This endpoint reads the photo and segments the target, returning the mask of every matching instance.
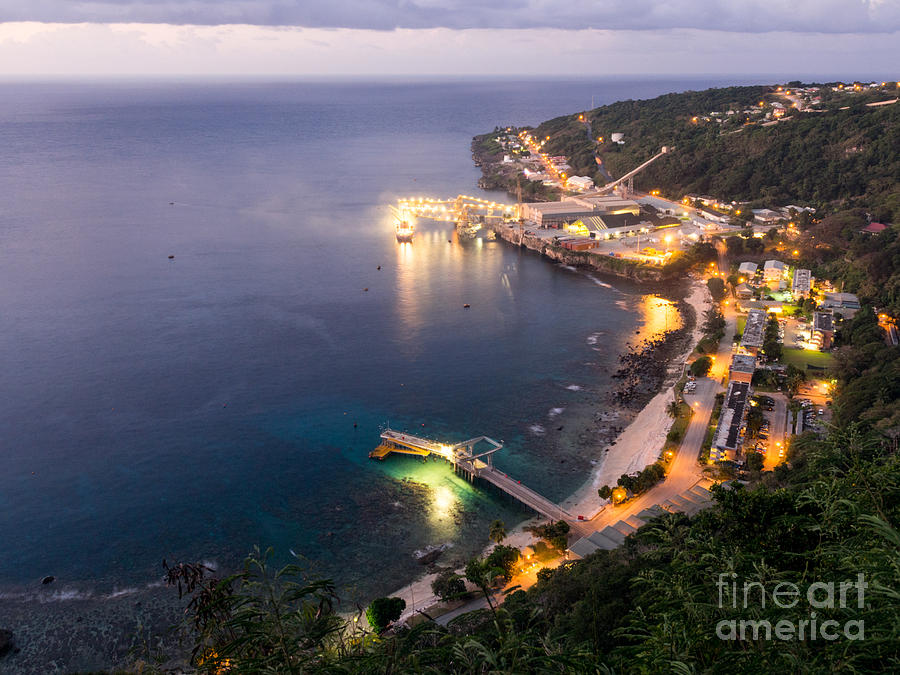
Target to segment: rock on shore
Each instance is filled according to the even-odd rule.
[[[14,646],[13,639],[13,634],[10,630],[0,629],[0,657],[2,657],[12,650]]]

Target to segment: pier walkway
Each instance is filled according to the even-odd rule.
[[[577,520],[556,504],[524,485],[520,481],[513,479],[506,474],[493,467],[487,467],[477,472],[477,476],[491,483],[504,492],[508,494],[541,515],[551,520],[564,520],[571,523]]]
[[[428,439],[389,429],[381,434],[381,444],[369,454],[370,458],[382,460],[391,453],[408,454],[425,457],[435,454],[454,465],[454,470],[462,472],[471,478],[481,478],[542,516],[552,520],[565,520],[578,530],[584,525],[558,505],[494,467],[492,459],[494,454],[504,446],[500,443],[484,435],[455,444],[444,444]],[[477,446],[487,447],[481,451]]]

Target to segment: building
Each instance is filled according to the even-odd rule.
[[[699,210],[701,216],[711,221],[722,224],[727,224],[729,221],[729,215],[715,210],[708,207]]]
[[[887,229],[887,225],[880,223],[872,222],[862,229],[861,232],[872,235],[881,233]]]
[[[738,311],[748,312],[752,310],[761,310],[767,313],[782,313],[784,310],[783,302],[775,300],[762,300],[744,299],[738,298],[737,303]]]
[[[579,233],[597,240],[606,240],[623,236],[649,233],[651,229],[651,224],[632,214],[614,214],[616,215],[587,216],[572,223],[571,227]]]
[[[522,205],[522,214],[525,220],[535,223],[539,227],[558,227],[564,223],[582,220],[586,217],[597,215],[608,215],[625,214],[640,215],[640,206],[634,200],[626,199],[612,196],[584,196],[567,198],[560,201],[550,202],[527,203]]]
[[[735,459],[741,448],[744,435],[744,420],[750,396],[750,383],[733,380],[729,382],[710,452],[710,463],[728,459]]]
[[[733,356],[729,371],[729,380],[750,383],[756,366],[756,357],[748,354],[735,354]]]
[[[815,312],[811,334],[810,342],[820,350],[824,350],[828,349],[832,346],[834,333],[834,323],[832,314],[824,312]]]
[[[759,309],[751,309],[748,314],[740,345],[745,352],[752,355],[757,355],[759,350],[762,346],[764,338],[765,326],[767,319],[767,312]]]
[[[798,268],[794,270],[792,285],[792,291],[794,295],[798,295],[806,297],[810,294],[812,283],[811,271],[807,269],[802,269]]]
[[[750,262],[744,262],[740,264],[738,270],[739,274],[746,276],[747,279],[751,279],[756,274],[758,267],[756,263]]]
[[[816,212],[816,208],[798,206],[796,205],[789,205],[780,210],[786,217],[790,217],[792,209],[795,213],[800,214],[804,212],[807,212],[812,214]]]
[[[566,187],[571,190],[579,190],[583,191],[595,188],[593,180],[588,177],[582,176],[572,176],[567,179],[566,183]]]
[[[754,219],[756,222],[764,224],[774,224],[783,219],[783,215],[779,212],[769,209],[753,209]]]
[[[855,294],[849,293],[825,293],[822,307],[833,312],[840,313],[843,318],[852,318],[861,306],[858,298]]]
[[[785,264],[778,260],[768,260],[764,262],[763,273],[764,280],[767,284],[772,283],[777,283],[781,281],[784,275],[785,269]]]
[[[753,289],[749,285],[745,283],[740,283],[736,288],[736,297],[740,300],[745,301],[749,301],[753,299],[754,293]]]
[[[575,251],[582,251],[589,250],[597,246],[597,242],[592,238],[580,236],[561,236],[556,238],[556,243],[563,248]]]

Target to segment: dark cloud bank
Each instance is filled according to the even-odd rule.
[[[89,22],[137,22],[211,25],[237,23],[261,25],[390,30],[397,28],[478,28],[643,29],[691,28],[740,32],[786,31],[808,33],[888,33],[900,30],[900,0],[456,0],[65,0],[0,0],[0,21]]]

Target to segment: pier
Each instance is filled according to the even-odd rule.
[[[423,217],[433,220],[454,222],[458,231],[465,234],[473,234],[484,224],[499,223],[518,217],[518,209],[516,205],[506,204],[468,195],[459,195],[453,199],[409,198],[400,199],[396,208],[402,214],[408,214],[415,217]]]
[[[493,466],[493,455],[504,446],[501,443],[484,435],[455,444],[445,444],[410,434],[388,429],[381,434],[381,442],[377,448],[368,454],[370,458],[381,460],[393,453],[425,457],[435,455],[451,463],[455,472],[464,474],[469,479],[479,478],[484,480],[539,514],[551,520],[564,520],[570,523],[579,522],[556,504]]]

